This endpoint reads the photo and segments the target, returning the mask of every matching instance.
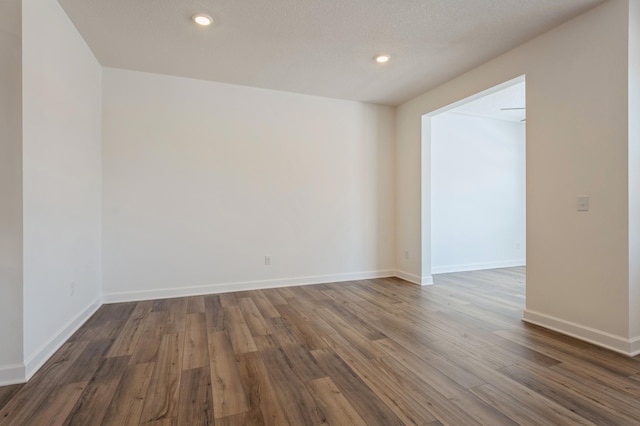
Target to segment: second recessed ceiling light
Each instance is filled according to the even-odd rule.
[[[210,15],[200,13],[198,14],[194,14],[192,18],[195,23],[201,26],[209,26],[213,21]]]
[[[374,59],[377,63],[385,63],[389,61],[390,59],[390,55],[386,54],[379,54],[375,56]]]

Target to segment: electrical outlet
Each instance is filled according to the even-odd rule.
[[[266,266],[270,266],[271,264],[271,256],[265,256],[264,258],[264,262]]]
[[[70,296],[74,296],[75,294],[75,282],[71,282],[70,285]]]
[[[407,249],[404,253],[404,258],[405,260],[409,260],[409,252]]]

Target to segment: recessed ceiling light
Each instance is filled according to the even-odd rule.
[[[378,63],[385,63],[389,61],[390,59],[390,55],[386,54],[379,54],[374,57],[374,60]]]
[[[209,26],[213,21],[211,17],[211,16],[205,14],[199,13],[201,14],[197,14],[193,15],[192,20],[197,24],[203,26]]]

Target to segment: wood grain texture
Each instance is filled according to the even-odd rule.
[[[241,363],[241,375],[243,384],[247,397],[247,410],[243,418],[244,424],[262,424],[275,426],[287,424],[286,416],[277,399],[274,388],[261,356],[258,352],[244,354],[240,357]]]
[[[103,359],[95,374],[84,389],[74,407],[64,423],[66,425],[77,425],[100,424],[104,418],[126,368],[128,361],[128,357],[103,358]]]
[[[310,384],[319,403],[323,410],[328,416],[327,424],[340,425],[367,426],[367,424],[328,376],[320,379],[311,380]]]
[[[437,275],[435,286],[421,287],[391,278],[104,305],[54,355],[27,384],[0,387],[0,425],[138,425],[161,426],[192,425],[516,425],[640,425],[640,358],[628,358],[523,322],[525,268],[506,269]]]
[[[211,377],[208,365],[207,367],[191,369],[184,371],[181,378],[180,387],[180,397],[178,405],[178,410],[177,423],[180,425],[215,425],[213,403],[211,385]]]
[[[48,395],[47,399],[40,404],[31,417],[27,420],[26,424],[41,425],[64,425],[67,419],[83,393],[88,383],[74,383],[56,388]]]
[[[238,358],[234,354],[231,341],[225,331],[209,333],[209,348],[213,399],[214,403],[214,412],[216,417],[225,417],[241,413],[247,411],[246,394],[241,381]]]
[[[148,363],[146,364],[136,364],[128,366],[110,404],[104,419],[104,424],[123,425],[135,425],[139,424],[151,378],[153,372],[155,367],[155,363]]]
[[[178,402],[182,365],[184,337],[183,333],[173,333],[163,335],[159,346],[156,364],[154,371],[152,375],[141,417],[141,422],[147,422],[175,418],[178,411]]]
[[[303,424],[318,425],[325,422],[325,416],[318,407],[313,397],[307,387],[307,383],[299,377],[282,348],[281,348],[276,350],[270,350],[262,352],[262,356],[264,364],[268,371],[269,376],[280,405],[283,409],[289,424]]]
[[[187,315],[184,346],[183,369],[187,370],[194,368],[200,368],[208,366],[209,362],[206,323],[205,317],[204,313],[193,313]]]

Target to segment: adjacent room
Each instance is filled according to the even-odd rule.
[[[0,0],[0,425],[305,425],[638,424],[640,417],[640,167],[640,4],[637,0],[540,0],[518,3],[502,0],[419,0],[158,2],[154,0]],[[507,89],[521,95],[497,107],[502,137],[487,136],[490,128],[473,103]]]
[[[526,262],[526,219],[525,215],[526,195],[525,179],[526,115],[525,81],[519,78],[477,95],[457,106],[424,116],[422,124],[430,129],[430,138],[423,142],[423,146],[430,146],[431,226],[432,274],[523,266]]]

